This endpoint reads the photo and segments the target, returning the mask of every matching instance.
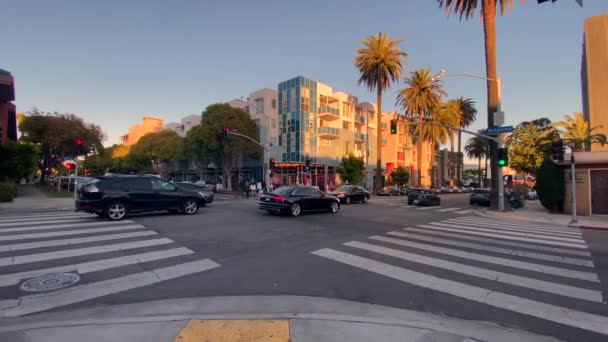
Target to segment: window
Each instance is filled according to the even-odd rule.
[[[296,109],[296,90],[297,89],[293,88],[289,90],[289,110],[291,111],[295,111]]]
[[[271,140],[272,141],[272,145],[274,146],[278,146],[278,142],[277,137],[273,137]]]
[[[301,100],[301,110],[304,111],[310,111],[310,88],[306,87],[302,87],[300,88]]]
[[[402,151],[398,151],[400,152],[397,152],[397,160],[401,161],[402,160],[404,159],[404,155]]]
[[[276,99],[272,99],[271,103],[272,109],[276,109],[277,107],[277,101]]]
[[[345,143],[344,141],[344,154],[346,155],[350,153],[351,152],[350,147],[350,142],[346,141]]]
[[[277,120],[273,118],[271,121],[271,126],[274,130],[276,128],[277,124]]]
[[[259,114],[264,113],[264,103],[263,98],[259,98],[255,99],[255,108],[256,114]]]
[[[403,145],[404,141],[404,136],[403,134],[399,134],[398,137],[398,141],[400,142],[397,142],[401,145]]]
[[[327,139],[321,139],[321,146],[326,147],[331,147],[331,140]]]
[[[387,144],[387,140],[386,139],[382,139],[382,145],[386,145]]]
[[[281,93],[281,111],[282,113],[286,113],[288,108],[287,105],[287,91],[285,90],[284,89]]]
[[[348,130],[350,130],[350,123],[346,121],[343,120],[343,129]]]
[[[137,177],[139,178],[134,178],[129,180],[127,184],[128,184],[130,190],[146,190],[150,191],[152,188],[151,183],[149,178],[141,178]]]
[[[342,115],[346,117],[350,117],[351,111],[350,113],[351,105],[349,102],[343,102],[342,111]]]
[[[320,120],[319,125],[319,127],[325,127],[325,121],[324,120]]]
[[[166,181],[159,178],[150,178],[152,184],[152,188],[155,190],[168,191],[175,191],[176,187],[172,184]]]

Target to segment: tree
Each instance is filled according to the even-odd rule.
[[[441,104],[438,118],[435,118],[435,121],[453,127],[460,128],[462,120],[463,112],[462,114],[460,103],[456,100],[450,100],[447,102]],[[447,132],[449,136],[450,140],[451,154],[450,166],[449,170],[451,180],[453,180],[454,172],[454,168],[455,164],[459,164],[461,162],[454,160],[455,156],[454,150],[455,140],[455,135],[457,130],[453,129],[447,128]]]
[[[419,68],[418,70],[411,71],[410,76],[403,78],[406,86],[398,92],[397,100],[397,104],[401,106],[409,117],[411,119],[417,116],[420,123],[427,121],[432,121],[432,114],[436,112],[441,102],[441,95],[447,96],[447,92],[443,88],[439,80],[430,75],[430,69]],[[422,187],[422,147],[424,140],[424,129],[416,127],[418,137],[416,144],[418,149],[417,154],[417,186]],[[422,125],[428,127],[430,125]]]
[[[557,212],[562,211],[563,207],[564,193],[564,172],[562,168],[554,164],[550,158],[545,158],[536,173],[536,183],[535,187],[542,205],[553,212]]]
[[[398,167],[392,171],[390,175],[391,178],[394,183],[400,186],[403,186],[409,182],[410,175],[409,172],[402,167]]]
[[[129,154],[135,160],[139,160],[143,157],[151,161],[155,172],[166,173],[166,167],[169,162],[183,158],[181,154],[182,139],[174,130],[164,130],[159,132],[148,133],[139,139],[137,143],[131,147]]]
[[[354,62],[360,74],[358,82],[359,85],[363,84],[372,92],[375,90],[377,94],[377,115],[376,119],[377,131],[377,156],[376,171],[379,176],[381,174],[382,166],[381,156],[382,154],[382,130],[381,126],[382,108],[382,95],[383,91],[389,88],[391,84],[399,80],[402,72],[402,64],[408,54],[395,47],[403,40],[392,39],[385,33],[378,33],[378,35],[370,35],[364,40],[360,42],[364,47],[356,50],[356,55]],[[374,191],[380,191],[382,184],[382,177],[376,176],[374,184]]]
[[[341,177],[344,182],[348,182],[350,184],[359,184],[363,176],[364,166],[364,162],[362,158],[358,158],[352,154],[350,154],[342,158],[340,165],[336,169],[336,171]]]
[[[465,144],[464,150],[468,157],[473,159],[474,158],[478,158],[478,174],[481,175],[481,160],[482,158],[486,159],[489,154],[489,147],[488,140],[482,137],[474,136],[468,140],[466,146]],[[480,176],[480,187],[483,186],[482,178]]]
[[[37,109],[33,109],[22,120],[19,129],[22,134],[20,140],[37,145],[40,152],[40,157],[38,166],[41,172],[41,183],[45,184],[47,176],[52,168],[58,168],[66,156],[75,156],[77,153],[76,139],[82,139],[84,143],[81,149],[82,154],[97,153],[103,149],[102,143],[104,136],[99,126],[85,123],[82,119],[73,114],[65,114],[42,112]]]
[[[39,152],[36,145],[25,143],[21,143],[10,140],[7,140],[4,144],[0,145],[0,182],[5,181],[17,181],[32,175],[37,170]]]
[[[458,97],[456,100],[460,108],[461,116],[460,128],[465,129],[473,123],[476,119],[477,111],[475,107],[475,103],[472,99],[468,98]],[[457,183],[462,186],[462,181],[461,176],[462,172],[462,158],[458,157],[460,158],[457,163]],[[462,131],[458,131],[458,155],[461,156],[462,154],[462,148],[461,143],[462,135]]]
[[[468,184],[472,183],[476,183],[480,184],[482,175],[480,170],[470,169],[468,170],[464,170],[462,173],[463,178],[462,176],[464,182]]]
[[[570,139],[574,151],[584,151],[582,150],[591,151],[591,144],[598,143],[602,145],[602,146],[607,143],[607,139],[606,135],[599,133],[594,133],[595,129],[602,128],[601,126],[591,127],[580,112],[574,112],[573,116],[567,115],[563,116],[564,120],[552,124],[551,126],[559,130],[564,139]]]
[[[209,163],[213,158],[213,154],[208,145],[208,143],[205,139],[205,128],[201,125],[196,125],[189,130],[183,141],[183,150],[185,158],[192,160],[195,164],[199,173],[199,177],[202,179],[206,179],[206,171]]]
[[[543,119],[535,120],[531,122],[525,122],[517,126],[512,133],[506,140],[506,144],[509,150],[509,166],[518,172],[531,173],[535,173],[542,163],[548,151],[548,146],[550,143],[550,138],[553,131],[549,129],[542,131],[543,127],[549,127],[544,124],[544,120],[549,120],[544,118]]]

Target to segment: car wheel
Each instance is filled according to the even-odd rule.
[[[364,196],[362,202],[364,203],[368,203],[369,199],[368,196]]]
[[[108,219],[116,221],[124,219],[127,215],[128,211],[126,205],[120,202],[113,202],[106,207],[105,211],[105,215]]]
[[[293,203],[290,207],[290,214],[295,217],[300,215],[301,213],[301,206],[297,203]]]
[[[334,201],[333,200],[330,206],[330,212],[333,213],[337,213],[339,210],[339,203]]]
[[[186,199],[182,204],[182,213],[186,215],[190,215],[195,214],[198,210],[198,204],[196,200],[192,199]]]
[[[345,199],[345,204],[351,204],[351,198],[347,196]]]

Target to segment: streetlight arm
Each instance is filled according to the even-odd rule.
[[[246,135],[238,133],[231,132],[227,132],[227,134],[233,135],[245,138],[255,143],[263,148],[267,151],[269,150],[268,147],[254,139]]]
[[[451,126],[436,122],[424,122],[414,121],[416,122],[411,122],[409,123],[413,125],[422,124],[422,125],[426,124],[439,126],[459,131],[470,134],[490,140],[498,143],[502,142],[499,136],[495,137],[471,131],[466,130],[461,128]]]
[[[458,73],[454,74],[441,74],[433,78],[438,79],[448,77],[454,77],[459,76],[468,77],[472,77],[487,80],[494,81],[498,81],[498,77],[497,79],[488,78],[484,76],[476,74],[468,73]]]

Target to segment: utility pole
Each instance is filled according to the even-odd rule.
[[[575,158],[573,148],[571,151],[571,177],[572,207],[572,218],[570,224],[574,224],[578,223],[577,217],[577,213],[576,188],[576,184],[575,163]]]

